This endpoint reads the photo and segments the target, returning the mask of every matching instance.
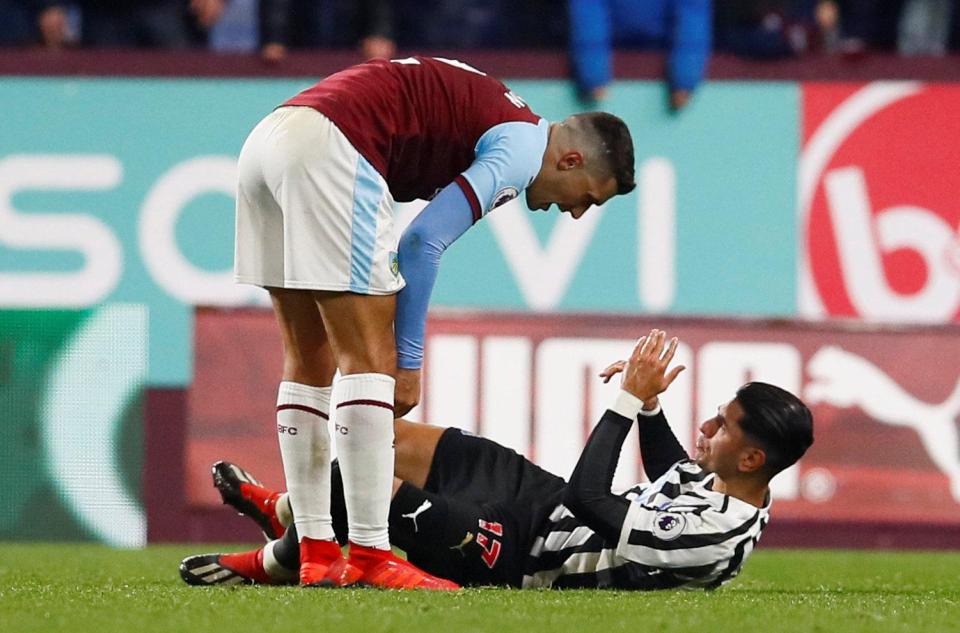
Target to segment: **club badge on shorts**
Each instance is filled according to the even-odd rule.
[[[389,252],[389,266],[390,270],[394,277],[397,277],[399,274],[399,265],[398,256],[397,252]]]

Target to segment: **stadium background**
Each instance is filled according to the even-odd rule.
[[[960,534],[960,444],[955,426],[960,405],[960,262],[956,170],[960,90],[944,66],[866,65],[847,73],[833,65],[766,68],[770,80],[744,82],[736,61],[720,66],[680,116],[666,114],[650,58],[639,55],[604,107],[626,119],[636,138],[639,188],[574,225],[551,214],[528,214],[516,203],[497,211],[447,253],[434,296],[421,420],[471,427],[517,448],[562,474],[568,472],[607,393],[588,377],[653,324],[685,340],[681,355],[692,368],[670,394],[668,413],[689,443],[695,424],[746,378],[770,379],[812,400],[818,421],[816,446],[780,486],[765,543],[872,546],[952,546]],[[231,284],[233,168],[239,144],[259,117],[287,96],[343,63],[344,55],[304,56],[286,67],[299,77],[271,78],[256,64],[211,61],[190,67],[184,54],[80,54],[58,61],[10,52],[0,62],[0,126],[0,435],[0,540],[95,540],[128,547],[161,540],[251,540],[256,532],[232,522],[209,494],[207,465],[213,458],[234,458],[280,486],[279,458],[270,425],[279,349],[261,293]],[[459,53],[455,55],[503,78],[543,116],[555,120],[582,107],[565,80],[538,56]],[[635,452],[626,451],[618,479],[625,484],[638,472]]]

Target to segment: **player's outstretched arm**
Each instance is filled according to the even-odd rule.
[[[656,480],[677,462],[689,457],[670,427],[660,407],[658,396],[643,400],[643,406],[638,417],[639,425],[639,441],[643,466],[646,474],[651,481]],[[606,382],[626,368],[628,361],[616,361],[599,374]],[[669,364],[666,355],[672,360],[678,340],[673,338],[662,358],[657,358],[657,365],[661,365],[664,371]],[[684,367],[678,367],[662,377],[671,383]],[[661,380],[656,377],[658,367],[650,365],[656,383]],[[655,343],[650,350],[657,349]],[[661,339],[665,338],[665,334],[661,333]],[[653,361],[652,355],[648,360]]]
[[[401,237],[398,250],[399,269],[407,284],[398,294],[395,331],[398,359],[398,372],[395,399],[396,417],[403,416],[419,402],[420,370],[423,358],[424,332],[428,306],[443,251],[473,224],[472,208],[461,188],[455,183],[444,188],[411,223]]]
[[[639,440],[641,456],[645,474],[651,482],[657,480],[679,461],[688,459],[689,456],[675,435],[662,411],[659,407],[649,416],[645,410],[640,413]]]
[[[677,339],[673,339],[664,351],[665,333],[659,330],[652,330],[650,334],[639,340],[629,360],[613,373],[623,373],[621,391],[614,405],[606,411],[592,433],[570,478],[563,502],[578,518],[607,540],[617,542],[629,508],[629,502],[610,490],[623,442],[645,402],[656,402],[656,396],[666,390],[684,368],[680,366],[667,373],[667,368],[676,350]]]

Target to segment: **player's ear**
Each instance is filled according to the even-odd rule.
[[[766,455],[762,448],[751,446],[745,448],[741,453],[738,466],[741,472],[755,472],[761,469],[766,464]]]
[[[583,165],[583,156],[578,150],[571,150],[564,153],[560,158],[557,166],[558,170],[562,171],[579,168]]]

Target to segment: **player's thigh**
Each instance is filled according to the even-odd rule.
[[[319,386],[331,385],[336,369],[336,365],[319,308],[311,291],[285,289],[281,288],[268,288],[271,298],[274,311],[281,333],[284,357],[284,379]]]
[[[545,471],[512,449],[452,426],[443,432],[435,448],[426,486],[427,490],[469,501],[486,504],[495,503],[512,504],[518,508],[537,506],[541,500],[550,498],[566,486],[563,479]]]
[[[411,485],[403,485],[391,503],[389,522],[391,542],[405,551],[409,560],[429,572],[468,585],[517,585],[521,576],[525,551],[516,522],[503,506],[469,503],[447,496],[422,490]]]
[[[398,478],[420,488],[424,487],[431,468],[438,443],[446,428],[398,419],[394,424],[395,438],[395,463],[394,474]]]
[[[362,373],[376,373],[396,375],[396,353],[393,328],[396,305],[396,295],[372,295],[343,292],[315,291],[314,296],[319,306],[325,330],[330,340],[335,358],[342,375]]]

